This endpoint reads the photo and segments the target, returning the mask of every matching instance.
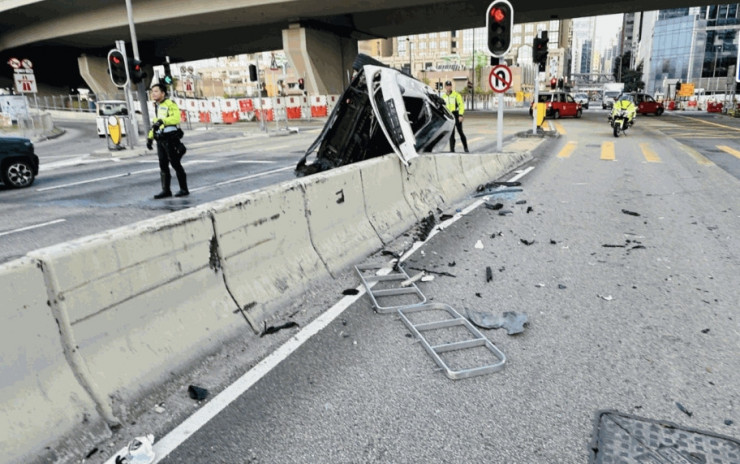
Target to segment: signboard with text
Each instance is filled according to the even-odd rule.
[[[687,97],[692,96],[694,95],[695,87],[693,83],[682,83],[680,88],[677,93],[677,96]]]

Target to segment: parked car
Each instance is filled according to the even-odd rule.
[[[0,179],[6,188],[16,188],[27,187],[33,184],[35,178],[38,174],[39,164],[39,158],[34,152],[34,147],[30,140],[26,138],[14,137],[0,137]]]
[[[575,101],[581,104],[583,109],[588,109],[589,107],[589,98],[588,94],[584,93],[575,93],[573,97]]]
[[[651,96],[647,94],[632,91],[633,101],[635,103],[638,114],[654,114],[659,117],[664,111],[664,107],[662,103],[657,101]]]
[[[538,102],[546,104],[546,112],[545,116],[557,119],[561,117],[573,116],[580,119],[582,112],[582,106],[568,93],[560,91],[554,91],[552,92],[543,92],[538,95]],[[534,103],[530,105],[529,113],[532,117],[533,111]]]
[[[343,93],[320,134],[298,162],[295,172],[299,176],[307,175],[394,152],[406,166],[420,153],[446,150],[455,124],[454,118],[437,92],[422,82],[385,65],[363,54],[359,54],[353,66],[355,73],[349,86]],[[317,158],[312,164],[307,164],[308,157],[315,153]]]

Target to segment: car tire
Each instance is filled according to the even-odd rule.
[[[35,179],[31,165],[27,162],[19,159],[15,159],[4,163],[0,172],[0,177],[7,188],[17,188],[28,187],[32,185]]]
[[[584,109],[588,109],[589,107],[589,105],[587,104],[585,104]]]
[[[606,105],[602,105],[602,109],[607,109]]]
[[[555,110],[553,114],[553,118],[555,119],[559,119],[560,118],[560,114],[558,110]]]
[[[578,110],[577,111],[577,112],[575,116],[577,118],[581,118],[582,114],[582,110],[580,109]]]
[[[354,61],[352,66],[355,71],[359,71],[366,65],[371,65],[384,67],[388,67],[387,65],[363,53],[359,53],[356,57]]]
[[[663,108],[658,108],[658,109],[655,114],[657,116],[661,116],[664,110]]]

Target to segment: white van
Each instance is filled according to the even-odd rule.
[[[106,101],[100,101],[96,102],[96,107],[97,115],[96,119],[97,129],[97,134],[101,137],[106,137],[106,126],[109,116],[128,116],[128,109],[125,101],[115,100],[108,100]],[[126,124],[121,124],[122,135],[125,135],[126,131]]]

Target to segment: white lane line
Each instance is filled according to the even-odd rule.
[[[56,186],[37,189],[35,190],[40,192],[60,189],[74,186],[98,182],[111,179],[131,176],[137,174],[155,172],[159,172],[159,168],[154,169],[149,169],[131,172],[98,178],[66,184]]]
[[[365,287],[361,284],[357,287],[359,294],[351,296],[346,296],[304,328],[275,351],[269,355],[200,409],[194,413],[154,445],[156,457],[152,464],[157,464],[184,442],[274,368],[301,346],[304,342],[327,326],[337,317],[365,294]],[[466,214],[482,204],[487,197],[482,198],[444,222],[440,224],[440,228],[449,226]],[[417,241],[412,249],[401,257],[401,262],[438,232],[436,227],[424,242]],[[517,181],[535,168],[531,166],[526,169],[517,173],[509,182]],[[124,447],[104,463],[115,464],[115,457],[126,453],[128,448]],[[378,275],[383,275],[390,272],[394,264],[392,260],[388,266],[378,271]]]
[[[263,172],[239,178],[229,180],[206,186],[190,189],[190,192],[195,192],[204,190],[211,189],[221,186],[243,181],[272,174],[292,169],[294,169],[294,165],[290,165],[285,167]]]
[[[59,223],[67,221],[64,219],[58,219],[56,220],[25,227],[4,232],[0,233],[0,237],[11,234],[26,231],[43,227]]]
[[[235,162],[237,163],[248,164],[272,164],[276,163],[276,161],[258,160],[239,160]]]

